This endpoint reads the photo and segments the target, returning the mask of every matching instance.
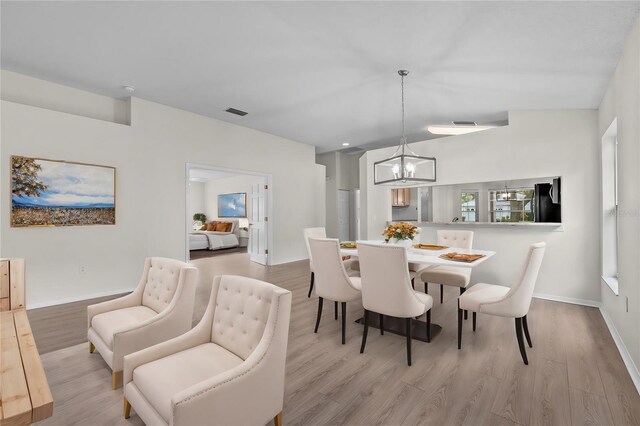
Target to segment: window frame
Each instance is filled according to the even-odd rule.
[[[492,197],[492,193],[496,194],[500,192],[504,192],[504,188],[490,189],[487,190],[488,204],[487,202],[488,214],[488,223],[531,223],[535,222],[535,187],[517,187],[515,188],[507,188],[508,192],[528,191],[532,191],[532,195],[531,198],[526,198],[522,200],[513,200],[516,201],[530,201],[531,205],[531,210],[512,210],[504,211],[514,214],[518,213],[521,214],[526,214],[530,213],[533,215],[533,219],[529,221],[523,220],[505,222],[493,220],[491,219],[496,217],[494,214],[504,212],[500,210],[492,210],[491,206],[494,201]]]
[[[461,219],[465,217],[465,214],[473,213],[475,217],[475,221],[463,220],[461,222],[475,223],[479,222],[479,198],[480,192],[477,190],[461,190],[458,199],[458,203],[460,214]],[[475,209],[472,211],[463,209],[462,198],[463,194],[474,194],[474,201]]]

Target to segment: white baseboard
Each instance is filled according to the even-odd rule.
[[[124,289],[120,289],[107,291],[103,292],[84,295],[80,296],[72,297],[51,301],[36,303],[31,304],[27,303],[27,310],[35,309],[52,306],[92,299],[132,292],[135,288],[126,288]]]
[[[640,395],[640,371],[634,362],[626,347],[611,318],[603,305],[601,303],[600,311],[607,326],[612,336],[625,365],[638,392]]]
[[[640,371],[635,364],[615,326],[613,321],[607,312],[604,306],[601,302],[557,296],[545,294],[539,294],[535,293],[534,297],[547,300],[574,304],[598,308],[606,324],[620,354],[634,384],[639,394],[640,392]]]
[[[559,296],[545,294],[535,293],[534,292],[533,297],[541,299],[560,302],[580,305],[599,308],[602,304],[600,302],[596,301]]]

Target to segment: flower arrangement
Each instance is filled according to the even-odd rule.
[[[383,233],[386,242],[389,242],[390,239],[403,240],[413,240],[419,232],[419,228],[411,223],[405,222],[401,222],[396,224],[392,224],[387,227]]]

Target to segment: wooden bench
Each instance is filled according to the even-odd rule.
[[[0,424],[4,426],[27,425],[44,419],[53,415],[53,399],[29,323],[26,311],[22,309],[0,312]]]

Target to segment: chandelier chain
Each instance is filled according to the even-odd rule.
[[[401,94],[402,116],[402,153],[404,154],[405,147],[406,143],[405,128],[405,112],[404,91],[404,79],[405,75],[401,74]]]

